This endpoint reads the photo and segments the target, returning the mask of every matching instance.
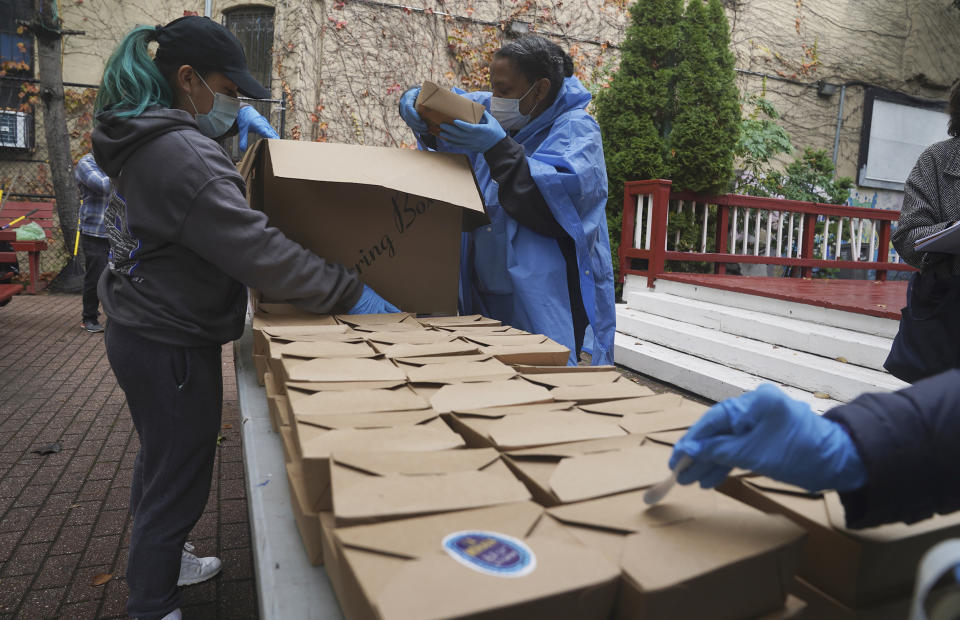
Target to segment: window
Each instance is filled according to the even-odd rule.
[[[224,25],[229,30],[239,39],[245,52],[248,68],[253,77],[269,89],[271,85],[272,65],[272,53],[274,34],[274,9],[269,7],[245,7],[224,13]]]
[[[21,111],[21,86],[25,83],[22,78],[32,78],[34,74],[34,46],[33,37],[26,33],[22,35],[17,32],[21,21],[30,20],[33,10],[33,3],[29,0],[0,0],[0,68],[6,77],[0,77],[0,150],[15,149],[22,150],[32,148],[33,140],[34,119],[31,113]]]
[[[933,143],[947,139],[949,116],[945,111],[946,103],[920,100],[903,94],[879,89],[868,89],[865,94],[864,120],[861,132],[860,152],[858,166],[859,173],[858,184],[864,186],[902,191],[906,180],[923,150]]]

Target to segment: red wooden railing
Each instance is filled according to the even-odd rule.
[[[714,263],[714,273],[725,273],[727,263],[750,263],[798,267],[801,276],[810,277],[813,268],[834,268],[875,270],[877,280],[885,280],[889,271],[910,271],[914,268],[904,263],[889,261],[891,224],[899,219],[899,211],[887,210],[728,194],[716,196],[671,191],[670,180],[629,181],[625,185],[621,240],[619,252],[620,282],[629,274],[646,276],[651,287],[658,276],[665,272],[666,261],[690,261]],[[668,237],[668,222],[672,207],[681,210],[691,204],[695,214],[702,206],[701,251],[680,251],[670,248]],[[849,225],[849,238],[852,255],[849,261],[830,257],[830,248],[839,250],[846,220]],[[707,232],[711,205],[716,206],[717,221],[713,251],[707,251]],[[826,219],[821,242],[816,242],[816,225],[820,215]],[[867,260],[859,260],[865,231],[869,237]],[[646,259],[647,269],[632,269],[631,259]],[[831,223],[837,223],[837,234],[830,240]]]

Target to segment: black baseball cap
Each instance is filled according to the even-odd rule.
[[[164,26],[157,26],[155,38],[158,43],[156,61],[167,64],[190,65],[199,70],[210,70],[222,73],[235,83],[242,94],[250,98],[263,99],[270,98],[271,92],[261,85],[249,72],[241,43],[229,30],[207,17],[195,16],[185,16],[175,20]]]

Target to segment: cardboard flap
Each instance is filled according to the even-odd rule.
[[[521,363],[554,364],[560,368],[567,363],[570,351],[567,347],[551,341],[541,344],[521,345],[485,346],[482,351],[506,363]]]
[[[647,506],[643,500],[644,491],[633,491],[591,500],[549,508],[547,512],[562,522],[628,533],[651,527],[661,527],[693,519],[704,514],[709,514],[722,508],[743,511],[756,511],[715,491],[700,489],[697,485],[685,486],[676,485],[663,501],[653,506]]]
[[[454,339],[452,333],[436,330],[404,330],[400,331],[387,331],[371,332],[365,335],[367,340],[382,344],[431,344],[444,342],[448,342]]]
[[[687,429],[699,420],[706,408],[701,409],[693,408],[682,408],[678,410],[653,413],[624,415],[620,420],[620,426],[632,434],[645,434],[655,432],[682,429]]]
[[[528,381],[549,387],[576,387],[611,384],[621,378],[620,373],[615,370],[604,372],[578,372],[522,374],[523,378]]]
[[[364,472],[381,476],[393,474],[416,475],[436,474],[463,471],[480,471],[498,460],[500,456],[498,452],[490,447],[485,449],[471,449],[416,453],[404,452],[345,452],[337,451],[331,456],[336,464],[345,465]]]
[[[287,381],[285,385],[289,389],[312,393],[328,391],[344,391],[364,389],[390,389],[405,385],[406,381],[396,380],[389,381],[325,382],[295,381]]]
[[[476,354],[480,352],[476,345],[461,341],[454,342],[444,342],[428,344],[408,344],[382,345],[378,346],[379,350],[389,358],[418,357],[440,355],[446,356],[462,354]]]
[[[438,425],[420,424],[371,429],[341,429],[318,433],[308,438],[300,437],[301,453],[304,459],[327,458],[334,451],[404,451],[419,452],[456,449],[465,445],[461,437],[447,428],[440,420]]]
[[[650,413],[679,407],[687,400],[677,394],[657,394],[657,395],[603,402],[584,404],[580,407],[590,412],[614,415],[622,415],[634,413]]]
[[[513,335],[468,333],[464,337],[475,343],[486,346],[521,346],[543,344],[551,342],[546,336],[537,334],[519,335]]]
[[[516,371],[496,359],[490,359],[486,361],[455,362],[414,367],[405,370],[409,381],[413,383],[438,383],[447,384],[471,382],[481,382],[500,381],[510,379],[516,375]]]
[[[566,373],[577,374],[593,372],[605,373],[611,371],[616,371],[616,366],[551,366],[535,365],[519,364],[514,367],[520,373],[525,375],[542,374],[561,374]]]
[[[353,326],[354,331],[360,334],[394,332],[417,332],[424,331],[424,327],[415,321],[412,318],[399,322],[365,324],[357,324]],[[388,316],[386,315],[374,315],[377,316]]]
[[[326,339],[325,337],[332,339],[350,334],[352,330],[346,325],[333,324],[329,325],[305,325],[283,326],[265,326],[262,331],[269,336],[293,341],[294,340]]]
[[[489,355],[484,353],[477,353],[475,354],[454,355],[448,356],[441,355],[433,356],[403,357],[392,358],[396,361],[407,365],[420,366],[483,361],[493,358]]]
[[[421,329],[421,327],[410,313],[399,312],[401,313],[369,314],[341,315],[335,315],[336,322],[356,327],[363,326],[373,326],[386,325],[400,323],[408,323],[411,329]],[[310,164],[315,167],[315,161]],[[387,328],[376,328],[379,330]]]
[[[285,344],[278,348],[278,352],[281,356],[313,359],[320,358],[366,358],[375,357],[379,355],[369,344],[362,342],[354,343],[325,340],[310,342],[298,341]]]
[[[509,416],[495,422],[489,427],[489,436],[502,450],[579,441],[624,435],[625,431],[618,426],[616,420],[573,410]]]
[[[762,476],[754,476],[743,480],[750,485],[769,492],[776,493],[782,493],[816,499],[824,497],[824,493],[812,493],[801,487]]]
[[[422,424],[436,418],[437,413],[430,409],[409,411],[389,411],[357,413],[323,414],[300,414],[296,415],[297,422],[308,425],[331,430],[352,428],[361,429],[386,428],[398,426]]]
[[[720,510],[712,513],[698,515],[693,519],[677,522],[668,527],[642,528],[625,542],[621,563],[625,575],[645,592],[674,587],[703,575],[730,567],[744,560],[773,552],[799,540],[804,534],[802,529],[782,516],[765,514],[758,511]],[[669,558],[669,561],[651,561],[651,558]],[[769,566],[777,566],[772,561]]]
[[[416,515],[458,510],[529,500],[530,496],[525,486],[518,480],[509,475],[474,470],[452,472],[434,475],[413,475],[391,474],[383,476],[369,476],[355,481],[344,488],[334,488],[334,513],[338,522],[406,517]]]
[[[562,400],[575,401],[581,403],[638,397],[653,394],[652,390],[627,380],[621,380],[613,383],[572,387],[561,387],[555,388],[551,392],[555,400]]]
[[[580,455],[561,460],[550,478],[550,488],[561,502],[568,503],[652,486],[669,476],[670,471],[667,464],[671,450],[657,446],[643,446],[602,453]]]
[[[373,412],[417,410],[429,408],[429,403],[407,387],[391,390],[370,389],[346,391],[318,392],[292,403],[294,414],[308,414],[369,413]]]
[[[387,188],[448,203],[481,214],[485,213],[481,197],[466,156],[456,154],[419,151],[404,149],[329,143],[304,142],[289,140],[273,140],[269,146],[274,175],[278,178],[365,185]]]
[[[569,410],[573,407],[574,403],[566,402],[552,402],[526,404],[522,405],[493,407],[477,409],[458,409],[453,412],[458,415],[479,417],[483,418],[500,418],[508,416],[532,413],[540,413]]]
[[[402,381],[406,379],[404,372],[388,361],[362,358],[345,358],[327,359],[321,358],[307,361],[290,368],[288,379],[292,381],[320,382],[347,381]]]
[[[336,319],[329,315],[319,315],[305,311],[268,313],[269,304],[261,304],[262,308],[258,308],[252,320],[252,326],[254,330],[263,329],[267,327],[278,327],[287,326],[301,328],[308,326],[314,326],[337,325]]]
[[[545,388],[521,381],[508,380],[485,383],[466,383],[443,386],[431,399],[431,404],[437,412],[444,413],[466,409],[483,408],[545,402],[552,400],[550,394]]]
[[[441,540],[447,535],[454,532],[474,529],[491,530],[522,539],[543,515],[543,508],[531,502],[525,501],[519,503],[429,516],[385,523],[338,528],[334,535],[343,544],[349,547],[381,552],[397,556],[412,558],[437,551]]]
[[[646,438],[653,442],[668,446],[675,446],[678,441],[686,434],[687,429],[679,429],[681,430],[663,431],[652,433],[647,433]]]
[[[462,328],[463,327],[495,327],[502,326],[501,321],[476,314],[474,315],[446,316],[447,317],[429,317],[419,318],[418,321],[423,325],[443,328],[448,327]]]
[[[386,618],[393,620],[422,620],[426,618],[568,618],[596,619],[608,616],[620,570],[599,552],[579,544],[544,536],[527,538],[526,542],[537,559],[537,569],[519,579],[492,578],[465,566],[445,553],[439,552],[404,563],[378,593],[375,600],[376,609]],[[539,606],[534,601],[558,597]]]
[[[614,437],[561,444],[509,451],[507,455],[516,460],[521,462],[525,459],[553,458],[558,459],[590,454],[596,454],[638,447],[644,444],[645,439],[638,435],[624,435]]]

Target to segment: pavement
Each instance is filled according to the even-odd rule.
[[[64,618],[73,620],[123,618],[128,589],[124,577],[131,524],[128,510],[129,488],[138,441],[124,398],[107,363],[102,334],[90,334],[80,329],[81,301],[78,295],[39,294],[35,296],[19,295],[0,310],[0,619]],[[190,536],[198,555],[218,555],[223,561],[223,573],[208,582],[182,589],[184,618],[188,620],[241,620],[258,618],[244,478],[232,345],[226,345],[223,353],[224,399],[222,436],[206,511]],[[57,443],[60,451],[44,455],[33,452]]]

